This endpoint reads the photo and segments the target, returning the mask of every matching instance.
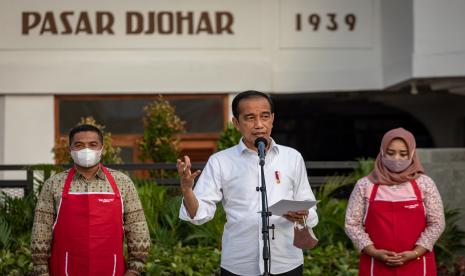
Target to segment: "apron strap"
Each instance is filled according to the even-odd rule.
[[[417,198],[417,200],[422,201],[422,198],[420,190],[415,179],[414,179],[410,181],[412,187],[414,191]]]
[[[373,183],[373,187],[370,197],[370,202],[373,202],[375,200],[376,196],[379,186],[379,184],[377,184]]]
[[[62,196],[63,198],[67,198],[69,194],[70,187],[75,173],[75,168],[73,165],[70,170],[67,176],[63,190]],[[99,165],[102,170],[110,183],[111,186],[117,198],[120,198],[120,194],[115,181],[113,177],[105,167],[101,164]]]
[[[75,173],[75,168],[76,167],[72,166],[67,176],[63,190],[62,194],[62,198],[67,198],[69,193],[69,191],[72,181],[73,178]]]
[[[120,194],[115,181],[113,177],[105,167],[100,163],[100,167],[109,181],[112,188],[117,198],[120,198]]]

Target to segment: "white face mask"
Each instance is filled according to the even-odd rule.
[[[82,167],[91,167],[95,165],[100,162],[101,155],[102,151],[103,148],[99,150],[94,150],[87,148],[77,151],[71,151],[71,156],[74,162],[78,165]]]

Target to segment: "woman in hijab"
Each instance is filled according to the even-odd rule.
[[[382,139],[380,151],[375,161],[374,170],[367,176],[360,179],[356,184],[351,194],[346,214],[345,225],[346,233],[361,252],[359,268],[359,275],[436,275],[436,269],[433,246],[443,231],[445,226],[444,214],[442,200],[435,184],[431,178],[424,174],[424,170],[416,153],[416,144],[414,135],[401,127],[387,132]]]

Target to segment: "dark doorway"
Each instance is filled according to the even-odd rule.
[[[391,105],[384,104],[383,100],[373,96],[382,94],[386,97],[394,93],[380,92],[346,92],[342,93],[322,93],[290,94],[280,94],[272,95],[276,108],[276,114],[273,132],[273,136],[278,143],[295,148],[301,152],[305,160],[326,161],[339,161],[354,160],[361,157],[375,157],[379,151],[380,142],[384,133],[393,128],[402,127],[412,132],[416,137],[418,147],[426,148],[435,146],[429,130],[409,112]]]

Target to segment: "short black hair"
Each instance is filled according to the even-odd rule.
[[[76,134],[80,132],[84,132],[89,131],[97,133],[99,137],[99,139],[103,146],[103,135],[102,131],[98,128],[92,125],[86,124],[80,124],[70,130],[69,135],[69,144],[71,145],[75,135]]]
[[[246,99],[257,97],[262,97],[266,99],[270,105],[271,113],[274,113],[274,106],[273,102],[271,98],[268,94],[261,92],[253,90],[250,90],[242,92],[235,96],[232,103],[232,109],[233,115],[235,118],[239,118],[239,109],[238,111],[240,101]]]

